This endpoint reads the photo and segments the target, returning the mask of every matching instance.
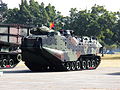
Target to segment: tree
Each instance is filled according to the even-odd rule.
[[[33,18],[33,17],[30,12],[29,10],[29,6],[26,0],[22,0],[20,7],[20,10],[18,12],[18,19],[21,20],[17,23],[22,24],[30,24],[32,22],[31,18]]]
[[[7,20],[3,23],[12,24],[10,23],[14,24],[12,23],[17,24],[19,22],[17,18],[18,18],[18,8],[13,8],[15,9],[9,9],[6,14],[7,17],[6,18]]]
[[[55,7],[50,4],[49,3],[46,7],[43,2],[40,5],[39,3],[32,0],[29,1],[29,5],[27,2],[27,0],[21,0],[21,3],[19,7],[20,8],[8,9],[7,12],[1,17],[5,16],[4,23],[8,23],[23,24],[38,26],[44,25],[49,26],[50,22],[54,22],[56,31],[57,30],[64,29],[69,29],[74,30],[75,34],[79,36],[93,36],[97,37],[102,44],[102,45],[106,46],[108,45],[110,46],[114,44],[115,45],[120,45],[120,12],[113,12],[107,11],[104,7],[104,6],[95,5],[89,10],[78,10],[75,8],[71,8],[70,12],[70,16],[68,16],[64,17],[60,12],[55,9]],[[2,7],[0,12],[4,11],[5,8]]]
[[[70,16],[68,17],[66,17],[65,22],[65,28],[69,29],[73,29],[77,35],[82,36],[94,36],[98,38],[102,43],[104,45],[111,45],[115,43],[116,43],[116,42],[115,38],[119,36],[116,36],[116,33],[114,29],[115,29],[116,25],[117,17],[116,18],[116,13],[114,12],[110,12],[106,10],[103,6],[95,5],[90,9],[92,10],[82,10],[78,11],[76,8],[72,8],[70,11]],[[119,35],[118,32],[117,34]]]
[[[3,3],[2,0],[0,0],[0,23],[3,23],[6,19],[6,14],[8,7],[7,9],[7,4]]]
[[[49,21],[50,19],[48,14],[46,10],[43,2],[42,2],[40,6],[39,7],[40,13],[41,25],[43,24],[44,25],[48,26]]]
[[[56,12],[55,7],[50,4],[47,6],[46,5],[46,9],[45,7],[47,13],[49,17],[49,22],[54,22],[54,21],[56,17]]]

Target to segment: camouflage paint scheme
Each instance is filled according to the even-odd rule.
[[[81,56],[79,55],[91,54],[95,54],[99,53],[99,49],[101,46],[101,45],[98,41],[94,40],[91,40],[91,43],[89,43],[90,38],[86,37],[84,37],[83,42],[79,42],[81,41],[79,39],[81,38],[76,39],[76,38],[71,36],[71,35],[69,36],[56,35],[52,36],[47,36],[42,38],[41,36],[42,40],[43,48],[47,50],[47,51],[60,59],[60,60],[65,61],[75,61]],[[86,38],[89,40],[84,40]]]
[[[23,60],[27,59],[31,59],[30,58],[26,58],[27,54],[30,54],[30,50],[34,51],[34,53],[30,55],[36,54],[35,53],[36,51],[41,50],[41,49],[46,51],[46,52],[51,54],[52,56],[56,57],[59,61],[64,62],[72,62],[76,61],[83,55],[97,55],[98,52],[99,54],[99,49],[102,47],[100,43],[94,38],[92,37],[90,38],[85,36],[81,38],[75,37],[72,35],[73,30],[57,31],[53,30],[48,28],[44,26],[43,27],[37,28],[32,29],[31,32],[32,34],[24,39],[27,41],[23,41],[23,47],[22,51],[23,55]],[[42,64],[42,60],[41,60],[42,56],[40,55],[41,57],[38,57],[36,61],[35,60],[31,60],[31,63],[33,63],[37,61],[40,62],[40,59]],[[50,55],[46,56],[47,54],[46,55],[41,51],[40,53],[44,54],[44,57],[50,57],[48,56]],[[24,51],[25,52],[27,52],[26,56],[25,54]],[[24,62],[29,62],[29,60],[28,60]],[[36,47],[37,45],[37,50],[35,49]],[[44,33],[39,33],[39,32],[43,32]],[[52,59],[54,58],[50,58],[48,59]],[[28,52],[27,51],[28,49]],[[32,59],[32,56],[31,57]],[[29,65],[28,66],[29,68]]]

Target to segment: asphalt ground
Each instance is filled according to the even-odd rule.
[[[59,72],[32,72],[25,66],[23,62],[21,62],[13,69],[9,69],[1,70],[0,73],[0,90],[120,90],[120,61],[119,59],[115,60],[110,60],[106,59],[108,60],[102,60],[101,64],[100,65],[97,69],[93,70],[83,70],[77,71]],[[3,70],[3,75],[2,73]]]

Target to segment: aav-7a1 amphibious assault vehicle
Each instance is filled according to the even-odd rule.
[[[92,69],[96,69],[100,63],[101,59],[99,58],[101,57],[96,55],[99,53],[99,49],[102,47],[100,43],[93,37],[75,37],[72,30],[66,30],[56,31],[48,28],[44,26],[31,29],[31,35],[30,35],[26,37],[22,40],[22,47],[21,45],[22,53],[22,58],[28,68],[33,71],[51,71],[70,70],[81,70]]]

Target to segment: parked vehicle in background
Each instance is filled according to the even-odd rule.
[[[29,31],[30,27],[24,25],[10,24],[0,24],[0,69],[11,68],[15,67],[21,60],[22,59],[21,54],[21,48],[20,50],[21,41],[22,37],[24,37],[28,35],[29,35]]]

